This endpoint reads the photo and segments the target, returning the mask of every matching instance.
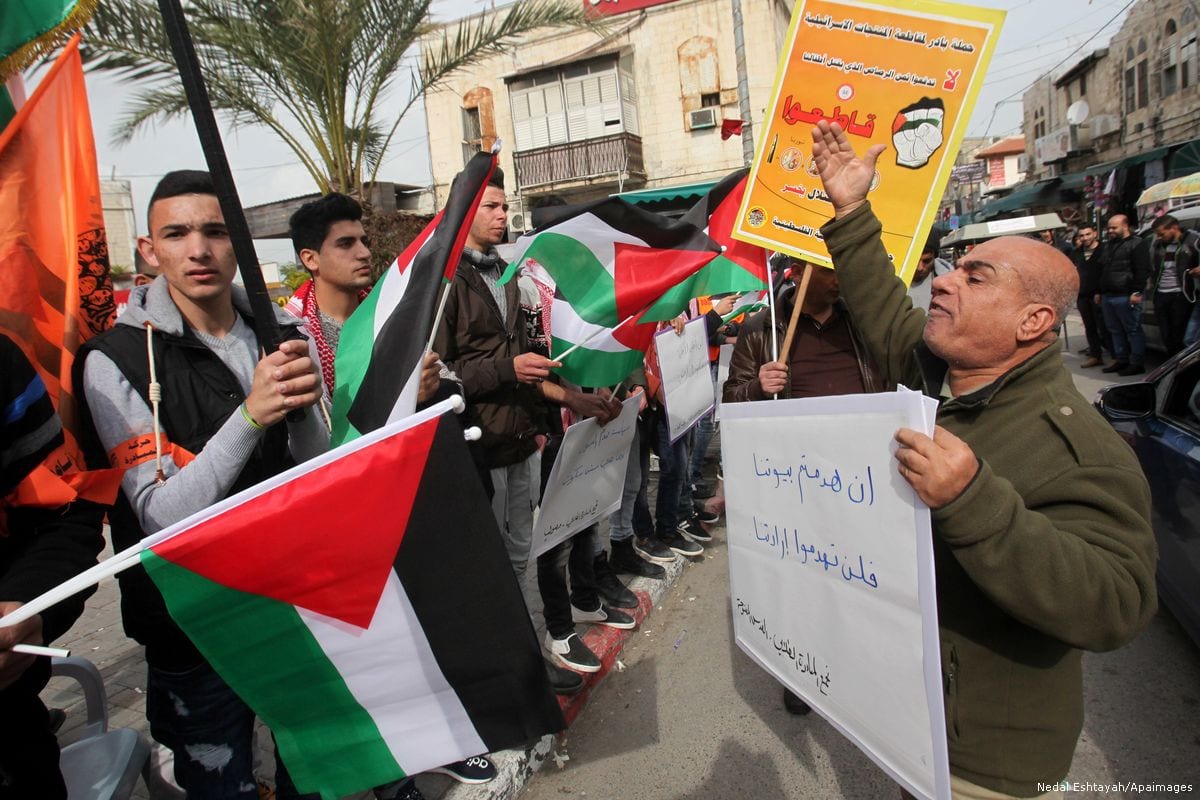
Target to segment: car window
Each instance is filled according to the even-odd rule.
[[[1163,410],[1163,417],[1194,431],[1200,433],[1200,361],[1195,361],[1175,373],[1171,383]]]

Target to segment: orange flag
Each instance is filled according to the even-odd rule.
[[[82,475],[83,461],[78,451],[79,417],[70,374],[74,356],[82,342],[110,327],[115,317],[96,157],[77,35],[72,38],[31,97],[0,134],[0,329],[21,347],[42,378],[63,421],[66,443],[18,491],[21,504],[60,505],[81,496],[107,503],[116,492],[111,476]]]

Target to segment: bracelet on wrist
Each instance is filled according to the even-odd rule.
[[[244,419],[257,430],[266,430],[266,427],[259,423],[251,416],[245,403],[240,406],[241,413]]]

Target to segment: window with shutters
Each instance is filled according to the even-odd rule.
[[[1197,39],[1195,34],[1191,34],[1184,41],[1180,49],[1180,89],[1187,89],[1195,80],[1197,45]]]
[[[463,135],[462,146],[464,167],[474,154],[483,150],[490,150],[496,139],[493,102],[491,90],[485,87],[477,87],[465,93],[461,110]]]
[[[526,151],[564,143],[597,138],[624,132],[637,133],[636,103],[631,62],[608,57],[578,63],[514,80],[509,84],[517,151]]]

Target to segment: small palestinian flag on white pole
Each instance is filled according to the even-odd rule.
[[[550,357],[563,360],[562,376],[582,386],[609,386],[623,379],[639,364],[656,328],[643,316],[652,305],[664,310],[663,295],[692,277],[719,254],[719,246],[695,226],[643,210],[618,198],[610,198],[568,211],[540,227],[535,234],[519,239],[512,259],[500,283],[512,279],[522,265],[529,266],[531,276],[554,291],[555,300],[550,310],[552,345]],[[689,297],[674,302],[673,312],[661,318],[670,319],[685,310]]]
[[[477,153],[452,185],[446,206],[399,256],[343,327],[335,360],[331,445],[336,446],[415,411],[423,357],[430,337],[441,289],[453,280],[472,221],[496,165],[498,146],[490,153]]]
[[[767,306],[767,290],[763,289],[744,293],[735,299],[733,310],[722,318],[723,323],[733,320],[744,314],[751,314]]]
[[[0,620],[0,625],[15,623],[127,567],[141,563],[162,594],[174,619],[224,680],[270,728],[297,789],[331,800],[476,755],[516,746],[566,727],[548,682],[539,647],[486,496],[478,482],[462,478],[476,472],[457,421],[446,412],[463,401],[452,398],[309,461],[216,504],[118,554]],[[387,492],[372,490],[383,481]]]

